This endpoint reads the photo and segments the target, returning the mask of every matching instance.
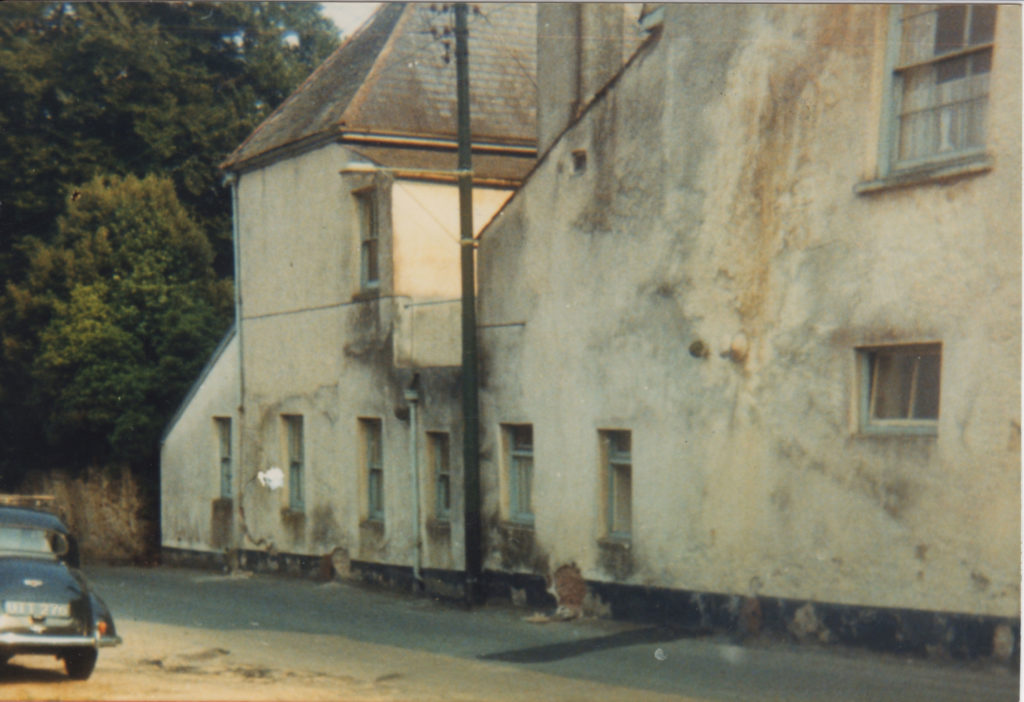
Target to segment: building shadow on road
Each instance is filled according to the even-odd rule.
[[[621,632],[609,635],[507,651],[478,655],[478,660],[510,662],[515,663],[542,663],[555,661],[605,650],[636,645],[662,643],[698,635],[698,632],[659,626],[655,626]]]

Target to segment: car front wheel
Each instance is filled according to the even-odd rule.
[[[65,654],[64,659],[66,671],[69,677],[75,680],[87,680],[91,675],[95,667],[98,656],[98,650],[90,648],[84,648],[69,651]]]

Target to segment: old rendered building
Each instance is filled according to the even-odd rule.
[[[455,77],[451,15],[426,4],[385,4],[225,161],[235,203],[237,323],[165,434],[162,450],[162,542],[167,559],[181,561],[239,558],[242,566],[316,571],[326,556],[342,571],[350,562],[459,572],[462,566],[461,498],[454,480],[461,467],[459,407],[460,322],[459,231],[456,161]],[[535,159],[535,7],[524,4],[490,5],[472,16],[474,165],[473,216],[477,231],[507,199]],[[281,488],[272,490],[264,476],[283,475]]]
[[[1021,16],[1017,6],[748,5],[674,4],[640,6],[540,4],[528,20],[535,81],[500,87],[492,80],[516,80],[518,62],[487,62],[487,50],[470,35],[471,80],[491,97],[473,106],[475,200],[479,219],[478,322],[484,565],[491,591],[542,604],[567,572],[583,579],[593,611],[674,621],[698,628],[779,629],[799,638],[1012,658],[1020,648]],[[323,556],[358,575],[458,591],[462,552],[457,256],[455,187],[432,171],[453,168],[452,141],[453,95],[380,79],[381,65],[398,66],[395,38],[429,6],[385,6],[366,28],[394,22],[394,30],[360,32],[227,160],[236,181],[240,320],[168,433],[163,450],[164,548],[172,556],[237,553],[249,563],[308,570]],[[379,250],[376,286],[367,286],[367,249]],[[258,478],[281,467],[285,486],[271,491]],[[423,113],[398,115],[396,94]]]
[[[564,125],[524,184],[480,236],[481,409],[487,568],[500,573],[545,574],[575,563],[594,597],[619,612],[671,617],[699,626],[747,621],[833,641],[884,638],[893,646],[988,650],[1019,638],[1020,529],[1021,21],[1015,6],[727,5],[671,4],[646,10],[651,35],[623,69]],[[538,43],[539,106],[574,103],[572,81],[548,72],[571,63],[571,41]]]

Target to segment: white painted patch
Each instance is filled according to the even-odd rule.
[[[257,475],[260,484],[273,491],[283,487],[284,481],[284,475],[282,470],[277,467],[272,467],[266,471],[259,471]]]

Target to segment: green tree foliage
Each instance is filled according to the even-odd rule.
[[[22,471],[59,462],[69,469],[114,458],[152,467],[159,431],[228,325],[226,281],[233,271],[229,191],[221,185],[218,164],[338,45],[337,30],[314,3],[68,3],[0,2],[0,281],[0,489],[10,487]]]
[[[33,317],[48,317],[29,369],[35,390],[28,411],[43,430],[40,440],[53,461],[69,466],[116,461],[127,462],[145,471],[154,468],[159,435],[228,323],[232,309],[230,283],[214,275],[213,250],[204,234],[179,201],[168,177],[97,177],[68,197],[67,213],[60,218],[54,243],[37,242],[32,248],[26,284],[8,286],[21,311]]]
[[[11,274],[17,262],[17,243],[27,235],[49,240],[67,188],[99,174],[166,174],[173,178],[178,194],[212,239],[217,256],[216,267],[223,276],[231,274],[230,203],[216,167],[337,45],[337,30],[314,3],[0,3],[0,274]]]

